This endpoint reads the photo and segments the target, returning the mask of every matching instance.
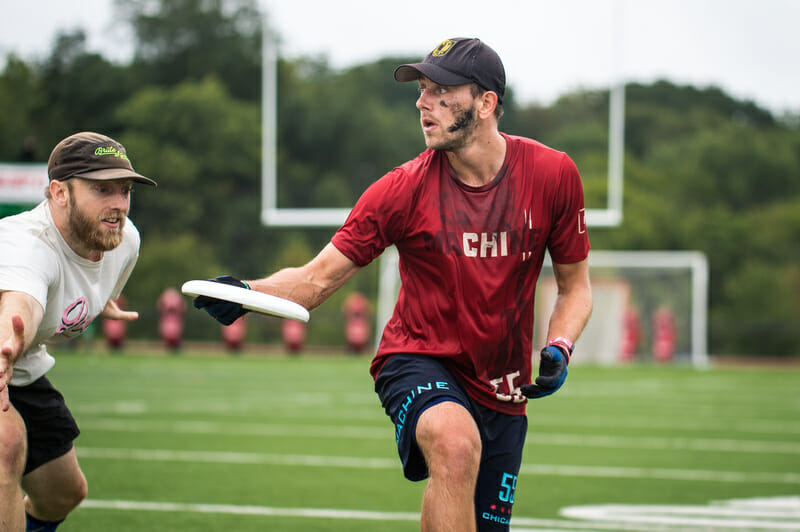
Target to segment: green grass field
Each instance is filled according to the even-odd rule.
[[[57,363],[49,377],[65,396],[83,431],[75,446],[89,482],[89,497],[59,529],[66,531],[415,531],[423,485],[404,480],[397,460],[392,427],[372,389],[367,358],[342,355],[287,357],[282,354],[233,356],[217,353],[85,355],[56,351]],[[685,367],[639,366],[604,368],[575,366],[560,393],[529,404],[529,434],[515,502],[512,530],[643,530],[800,530],[800,368],[719,368],[703,371]]]

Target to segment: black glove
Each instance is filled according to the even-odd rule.
[[[529,398],[534,399],[550,395],[557,391],[563,384],[568,374],[567,366],[569,359],[569,355],[557,345],[550,345],[541,350],[540,359],[539,375],[535,380],[535,384],[522,385],[521,390],[522,394]]]
[[[211,316],[224,325],[229,325],[239,318],[250,311],[244,308],[241,304],[201,295],[193,299],[194,308],[203,309],[208,312]],[[248,289],[251,289],[246,283],[234,277],[227,275],[222,275],[208,281],[236,286]]]

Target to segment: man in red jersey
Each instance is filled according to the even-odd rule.
[[[423,62],[399,66],[393,74],[398,81],[418,81],[420,94],[417,103],[427,151],[389,172],[365,191],[342,226],[316,258],[302,267],[285,269],[261,280],[243,282],[226,275],[216,280],[291,299],[313,310],[391,244],[399,251],[401,288],[394,312],[385,329],[370,370],[383,405],[394,424],[398,448],[407,479],[428,480],[422,505],[421,526],[422,531],[508,531],[527,426],[525,410],[528,399],[550,395],[563,384],[572,347],[589,318],[592,302],[587,260],[589,245],[584,219],[584,196],[578,171],[568,156],[529,139],[507,135],[498,130],[505,85],[505,71],[498,55],[479,39],[456,39],[444,40]],[[532,343],[535,287],[547,248],[552,258],[558,292],[537,377],[532,385]],[[225,324],[246,312],[240,305],[201,296],[194,303]]]

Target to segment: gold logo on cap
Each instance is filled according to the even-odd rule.
[[[446,55],[452,48],[457,42],[453,40],[445,40],[436,47],[433,51],[432,56],[436,57],[440,57]]]

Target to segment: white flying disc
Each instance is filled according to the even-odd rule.
[[[192,280],[184,283],[181,290],[183,294],[191,296],[206,296],[241,304],[246,309],[264,314],[298,320],[307,323],[310,317],[308,310],[293,301],[241,287],[204,280]]]

